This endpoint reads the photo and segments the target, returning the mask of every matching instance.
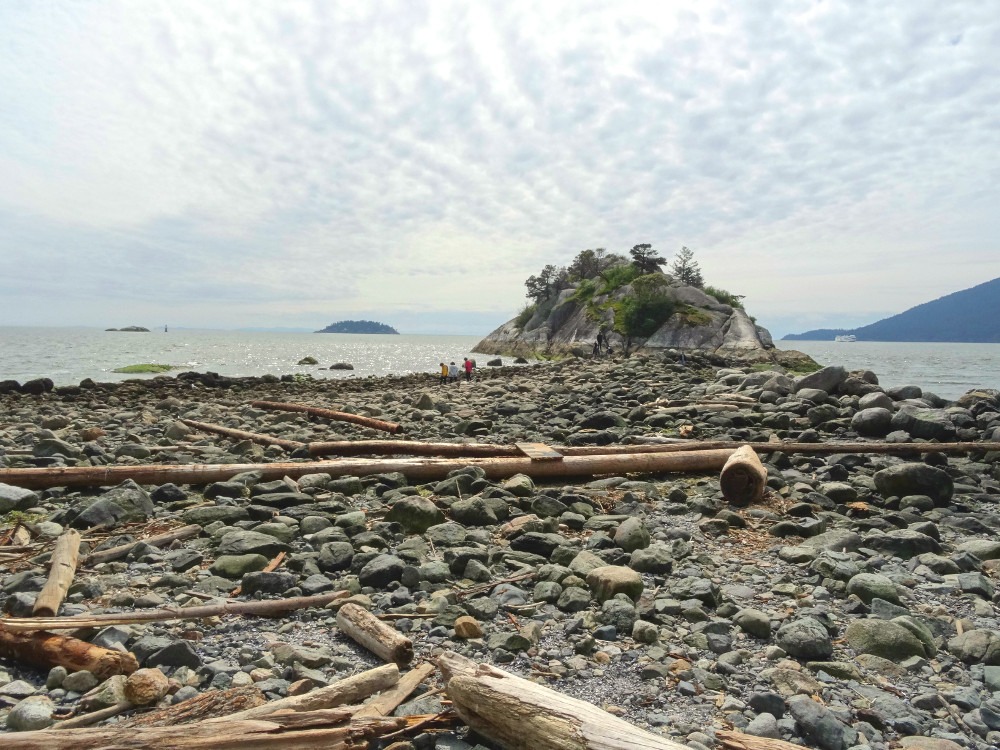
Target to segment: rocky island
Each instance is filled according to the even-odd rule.
[[[150,332],[150,329],[144,327],[138,326],[133,325],[120,328],[108,328],[104,330],[107,332]]]
[[[344,320],[332,324],[316,332],[321,333],[373,334],[393,334],[398,335],[398,331],[392,327],[385,324],[373,321],[363,320]]]
[[[601,250],[583,250],[566,269],[549,266],[525,282],[532,302],[516,317],[493,331],[474,348],[479,353],[542,358],[565,356],[593,356],[599,335],[615,353],[651,353],[669,350],[710,352],[724,358],[751,363],[775,363],[795,369],[816,368],[814,361],[800,352],[776,349],[769,333],[747,314],[740,296],[705,284],[692,252],[685,247],[675,259],[668,274],[661,269],[667,262],[648,245],[640,244],[630,250],[631,259]]]

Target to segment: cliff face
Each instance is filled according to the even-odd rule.
[[[628,284],[608,295],[595,297],[587,303],[575,300],[576,287],[562,290],[557,297],[538,306],[532,317],[520,327],[516,319],[507,322],[492,332],[475,347],[475,352],[513,356],[590,356],[599,332],[603,332],[615,351],[648,352],[669,349],[710,351],[725,357],[751,363],[762,362],[794,363],[807,357],[801,353],[776,350],[768,330],[754,324],[744,310],[722,303],[698,288],[680,285],[667,286],[663,291],[674,304],[675,311],[648,337],[629,337],[620,332],[622,327],[615,319],[618,303],[635,293]]]

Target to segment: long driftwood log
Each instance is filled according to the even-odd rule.
[[[265,401],[252,401],[251,406],[264,409],[303,413],[331,420],[352,423],[393,434],[397,433],[401,428],[400,424],[335,410],[290,403]]]
[[[724,497],[732,506],[744,507],[762,499],[768,475],[759,458],[751,447],[744,445],[736,450],[725,463],[720,475],[720,488]]]
[[[342,706],[358,703],[374,694],[391,688],[397,684],[400,678],[398,668],[393,664],[387,664],[338,681],[328,686],[316,689],[302,695],[288,697],[273,701],[226,716],[210,720],[212,722],[222,722],[237,719],[259,719],[266,718],[278,712],[292,711],[297,712],[336,708]]]
[[[68,636],[42,631],[27,633],[10,632],[0,627],[0,656],[37,667],[49,669],[55,666],[62,666],[71,672],[87,670],[102,680],[117,674],[130,674],[139,668],[134,654],[108,649]]]
[[[95,565],[100,563],[113,561],[125,557],[136,547],[141,543],[155,547],[162,547],[170,544],[174,541],[190,538],[202,533],[202,527],[193,523],[173,530],[129,543],[94,552],[86,556],[83,561],[83,565]]]
[[[67,617],[27,618],[0,618],[0,636],[5,632],[18,632],[40,630],[62,630],[123,624],[201,619],[207,617],[226,615],[276,616],[300,609],[323,606],[335,600],[349,596],[349,592],[339,591],[312,596],[294,597],[285,599],[240,601],[227,600],[199,606],[141,610],[119,613],[108,613]]]
[[[46,583],[37,597],[32,610],[33,616],[50,617],[57,613],[72,583],[77,566],[81,536],[79,532],[70,528],[57,539],[50,561],[50,572]]]
[[[291,452],[306,447],[304,443],[236,429],[188,419],[181,419],[182,423],[197,430],[231,438],[237,440],[246,440],[264,445],[275,445]]]
[[[386,662],[391,662],[404,667],[414,659],[413,641],[391,626],[381,621],[370,612],[357,604],[347,603],[339,608],[336,619],[337,627],[347,636]]]
[[[444,479],[452,470],[472,465],[482,467],[488,479],[504,479],[521,473],[540,479],[627,473],[654,473],[716,471],[722,468],[733,449],[673,453],[647,453],[616,455],[568,456],[560,461],[534,461],[528,458],[412,459],[349,459],[309,462],[285,462],[265,464],[173,465],[154,465],[86,467],[56,467],[44,469],[0,469],[0,482],[31,489],[61,486],[96,486],[117,485],[129,478],[140,484],[161,484],[165,483],[202,484],[226,480],[240,473],[254,471],[261,474],[263,480],[279,479],[285,476],[295,479],[309,473],[328,473],[336,477],[399,472],[411,480],[427,481]]]
[[[800,453],[817,455],[839,453],[903,454],[936,452],[957,453],[1000,451],[1000,442],[915,443],[855,442],[827,442],[823,443],[711,441],[683,440],[678,439],[671,442],[597,446],[549,446],[565,456],[579,456],[685,452],[705,450],[735,449],[748,444],[757,454],[775,453]],[[432,442],[397,440],[361,440],[352,441],[310,442],[306,447],[312,456],[418,456],[499,458],[504,457],[519,457],[523,454],[516,446],[469,442]]]
[[[500,457],[385,459],[344,459],[310,462],[284,462],[264,464],[220,464],[158,465],[0,469],[0,482],[26,488],[113,486],[130,478],[140,484],[162,484],[168,482],[203,484],[226,480],[237,474],[250,471],[260,472],[264,480],[300,477],[308,473],[328,473],[335,477],[397,472],[416,481],[441,480],[453,469],[474,465],[482,467],[489,479],[502,479],[521,473],[537,478],[578,477],[617,473],[652,473],[716,471],[721,469],[732,452],[745,444],[760,453],[797,453],[818,454],[854,453],[903,454],[939,452],[956,453],[1000,451],[1000,442],[970,443],[734,443],[706,443],[592,447],[573,449],[553,446],[566,457],[560,461],[534,461],[528,458]]]
[[[446,652],[437,661],[446,681],[446,692],[460,718],[476,731],[510,750],[624,750],[687,750],[685,746],[645,731],[590,704],[488,665],[479,665],[453,652]]]
[[[133,727],[106,727],[12,733],[4,737],[5,750],[48,750],[67,746],[75,750],[243,750],[361,750],[368,747],[371,740],[406,727],[406,718],[375,718],[352,720],[344,726],[330,726],[344,720],[338,711],[334,716],[295,713],[270,717],[266,720],[228,720],[220,722],[203,721],[181,726]]]
[[[725,750],[802,750],[802,746],[778,739],[759,737],[735,731],[720,730],[715,733],[716,739]]]

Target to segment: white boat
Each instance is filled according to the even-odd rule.
[[[857,342],[857,337],[852,334],[847,334],[845,335],[836,335],[834,341],[837,342]]]

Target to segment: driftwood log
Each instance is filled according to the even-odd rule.
[[[141,543],[155,547],[169,546],[173,541],[186,539],[202,533],[202,527],[194,524],[178,528],[174,530],[125,544],[92,553],[86,556],[83,561],[83,565],[95,565],[100,563],[113,561],[125,557],[136,547]]]
[[[759,737],[735,731],[720,730],[715,733],[715,737],[720,746],[726,750],[802,750],[802,746],[778,739]]]
[[[61,665],[71,672],[86,670],[92,672],[100,681],[117,674],[130,674],[138,669],[138,664],[134,655],[105,648],[68,636],[42,631],[27,633],[10,632],[0,627],[0,656],[19,662],[46,669]]]
[[[436,671],[436,667],[428,662],[415,667],[400,678],[397,684],[364,704],[353,714],[357,718],[387,716],[406,700],[420,684]]]
[[[129,478],[140,484],[162,484],[167,482],[202,484],[226,480],[240,473],[257,470],[264,480],[300,477],[308,473],[328,473],[335,477],[400,472],[409,479],[420,481],[441,480],[454,469],[472,465],[481,466],[490,480],[502,479],[521,473],[539,479],[588,476],[619,473],[678,473],[720,470],[735,449],[747,444],[759,453],[800,453],[813,454],[858,453],[898,454],[921,453],[960,453],[1000,451],[1000,443],[793,443],[732,443],[728,442],[568,448],[554,447],[566,457],[560,461],[537,461],[515,457],[516,447],[510,447],[509,457],[492,458],[479,456],[447,459],[343,459],[311,462],[256,464],[211,464],[28,468],[0,469],[0,482],[26,488],[114,486]]]
[[[309,473],[328,473],[335,477],[399,472],[411,480],[423,481],[440,480],[453,470],[471,465],[480,466],[489,479],[503,479],[519,474],[540,478],[561,478],[626,473],[654,473],[716,471],[721,469],[733,449],[670,453],[641,453],[617,455],[569,456],[559,461],[534,461],[528,458],[412,459],[346,459],[310,462],[284,462],[265,464],[227,464],[106,466],[98,467],[56,467],[41,469],[0,469],[0,482],[31,489],[61,486],[94,486],[117,485],[129,478],[140,484],[162,484],[168,482],[187,484],[203,484],[226,480],[240,473],[254,471],[262,475],[263,480],[280,479],[285,476],[295,479]]]
[[[413,660],[414,652],[412,640],[405,636],[394,628],[380,620],[370,612],[357,604],[347,603],[339,608],[336,619],[337,627],[346,635],[384,661],[394,663],[400,666],[405,666]]]
[[[210,720],[212,722],[266,718],[277,712],[293,711],[297,712],[336,708],[340,706],[358,703],[374,694],[391,688],[399,682],[399,671],[395,664],[387,664],[338,681],[333,684],[299,696],[292,696],[273,701],[226,716]]]
[[[192,723],[218,717],[223,719],[238,712],[265,705],[267,700],[261,691],[252,685],[219,690],[213,690],[203,693],[181,703],[130,717],[120,722],[119,726],[132,727],[172,726]]]
[[[5,750],[50,750],[61,746],[80,750],[207,750],[361,750],[368,747],[371,740],[406,727],[406,718],[385,718],[352,720],[344,726],[330,726],[344,721],[340,711],[331,716],[321,712],[317,717],[304,712],[271,716],[266,720],[228,720],[220,722],[198,722],[184,725],[182,729],[172,726],[142,727],[107,727],[10,733],[4,740]]]
[[[280,447],[290,452],[303,448],[307,445],[300,442],[235,429],[188,419],[181,419],[182,423],[197,430],[231,438],[237,440],[246,440],[264,445],[272,445]]]
[[[446,682],[446,691],[458,716],[476,731],[510,750],[624,750],[687,750],[685,746],[645,731],[590,704],[488,665],[479,665],[453,652],[446,652],[437,660]]]
[[[732,506],[744,507],[762,499],[768,475],[759,458],[751,447],[744,445],[736,450],[725,463],[720,475],[720,487],[723,495]]]
[[[393,434],[397,433],[401,428],[400,424],[344,412],[298,404],[266,401],[252,401],[251,406],[265,409],[304,413],[331,420],[352,423]]]
[[[44,630],[62,630],[135,623],[201,619],[207,617],[226,615],[276,616],[300,609],[323,606],[335,600],[349,596],[349,592],[337,591],[318,595],[283,599],[243,601],[225,600],[210,604],[187,607],[178,607],[66,617],[30,618],[0,618],[0,633]]]
[[[839,453],[901,454],[934,452],[957,453],[1000,451],[1000,442],[916,443],[852,442],[804,443],[798,442],[769,442],[703,441],[677,439],[667,443],[660,443],[595,446],[549,446],[564,456],[580,456],[687,452],[691,451],[733,449],[748,445],[759,454],[774,453],[800,453],[817,455]],[[312,456],[418,456],[498,458],[503,457],[521,457],[522,453],[516,446],[469,442],[424,442],[401,440],[360,440],[351,441],[311,442],[306,447]]]
[[[57,540],[51,557],[49,577],[35,601],[32,611],[33,615],[44,617],[54,616],[58,611],[74,578],[78,560],[81,537],[79,532],[73,529],[68,529]]]

